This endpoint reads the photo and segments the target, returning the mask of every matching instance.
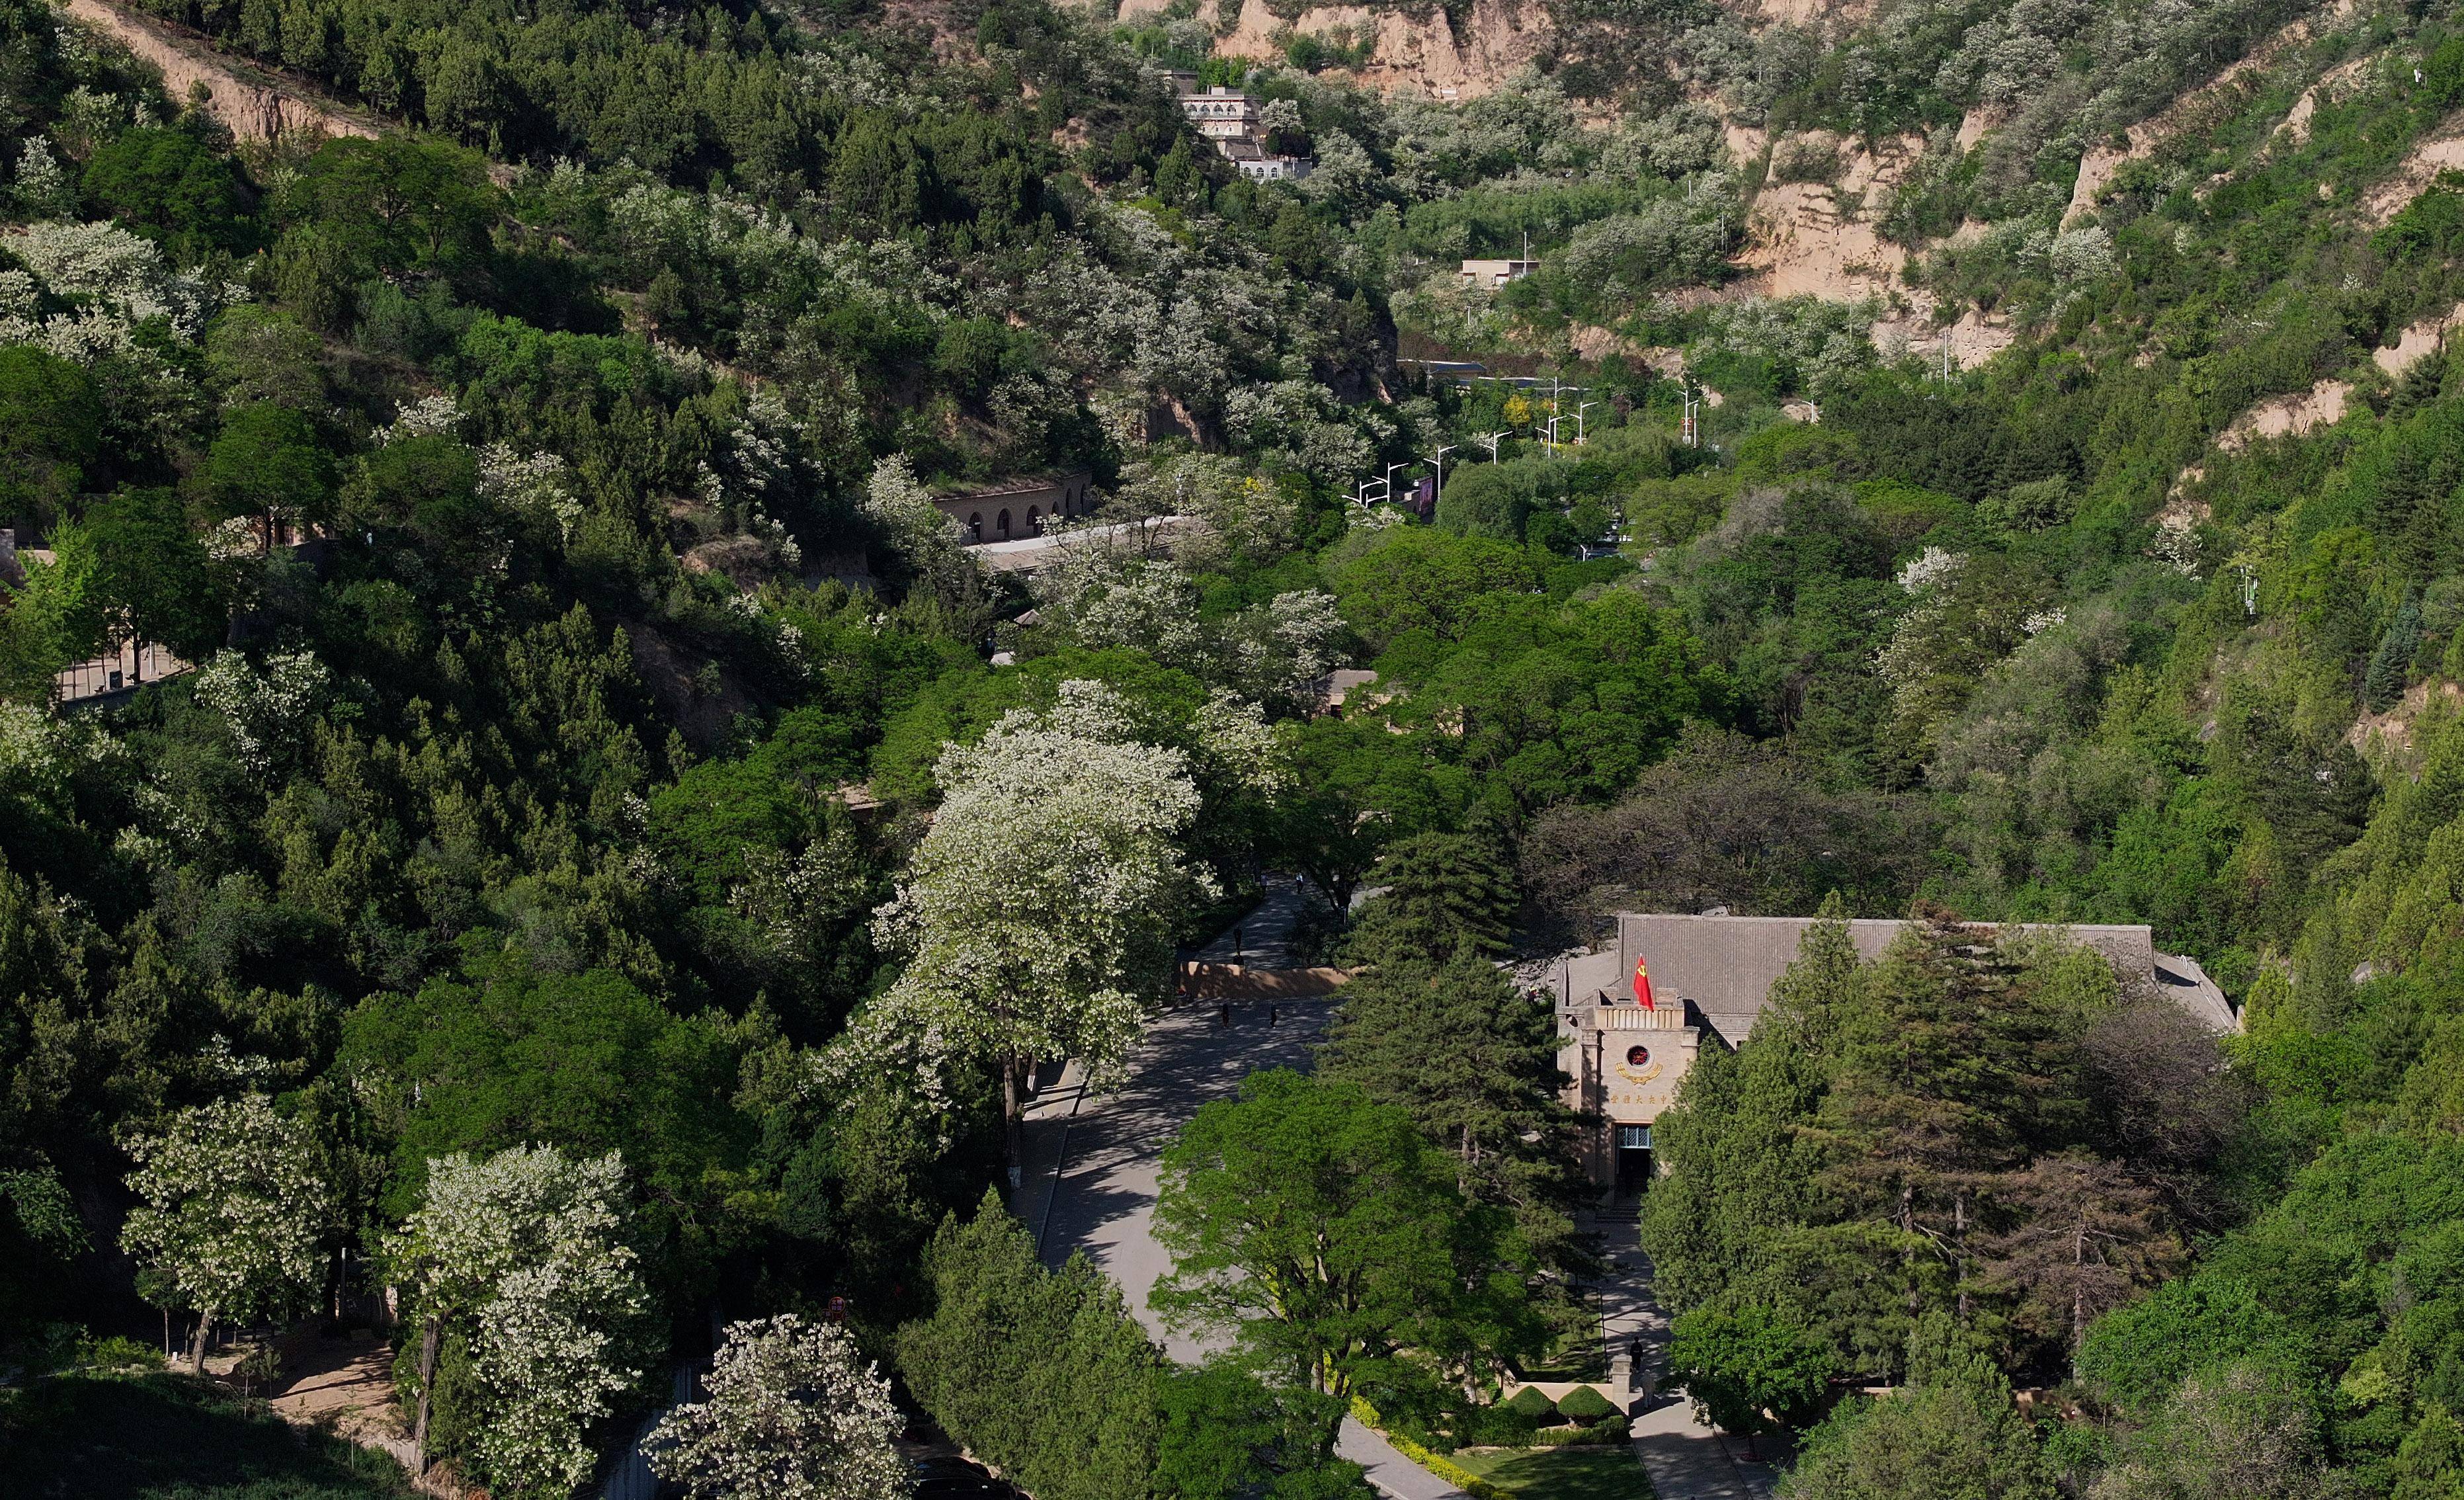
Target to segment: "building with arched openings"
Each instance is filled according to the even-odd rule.
[[[1091,513],[1095,502],[1089,471],[1076,470],[1045,474],[1013,476],[984,486],[934,496],[934,504],[963,529],[967,545],[1023,540],[1041,535],[1048,523],[1057,519],[1078,519]]]

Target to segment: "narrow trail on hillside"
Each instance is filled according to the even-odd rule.
[[[186,102],[193,85],[203,83],[209,92],[209,109],[237,139],[261,141],[298,131],[320,131],[330,136],[376,137],[387,124],[372,113],[343,107],[302,82],[219,51],[204,36],[187,28],[104,0],[64,0],[61,8],[69,17],[100,31],[162,72],[167,92],[175,102]]]

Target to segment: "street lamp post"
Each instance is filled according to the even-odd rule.
[[[1455,450],[1455,445],[1442,445],[1438,448],[1434,456],[1428,461],[1433,465],[1434,476],[1432,495],[1433,507],[1441,496],[1442,485],[1442,461],[1445,454]]]
[[[1579,403],[1575,415],[1577,419],[1577,436],[1575,441],[1577,446],[1585,446],[1585,430],[1583,414],[1591,405],[1600,404],[1595,401]]]
[[[1498,462],[1498,451],[1499,443],[1506,434],[1503,430],[1483,434],[1478,440],[1485,443],[1492,463]]]

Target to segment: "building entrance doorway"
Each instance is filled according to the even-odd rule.
[[[1617,1144],[1615,1169],[1615,1191],[1619,1198],[1638,1197],[1648,1190],[1652,1173],[1652,1141],[1650,1125],[1616,1125]]]

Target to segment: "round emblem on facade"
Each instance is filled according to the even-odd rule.
[[[1650,1053],[1647,1047],[1636,1046],[1628,1049],[1625,1060],[1629,1067],[1642,1067],[1650,1061]]]

